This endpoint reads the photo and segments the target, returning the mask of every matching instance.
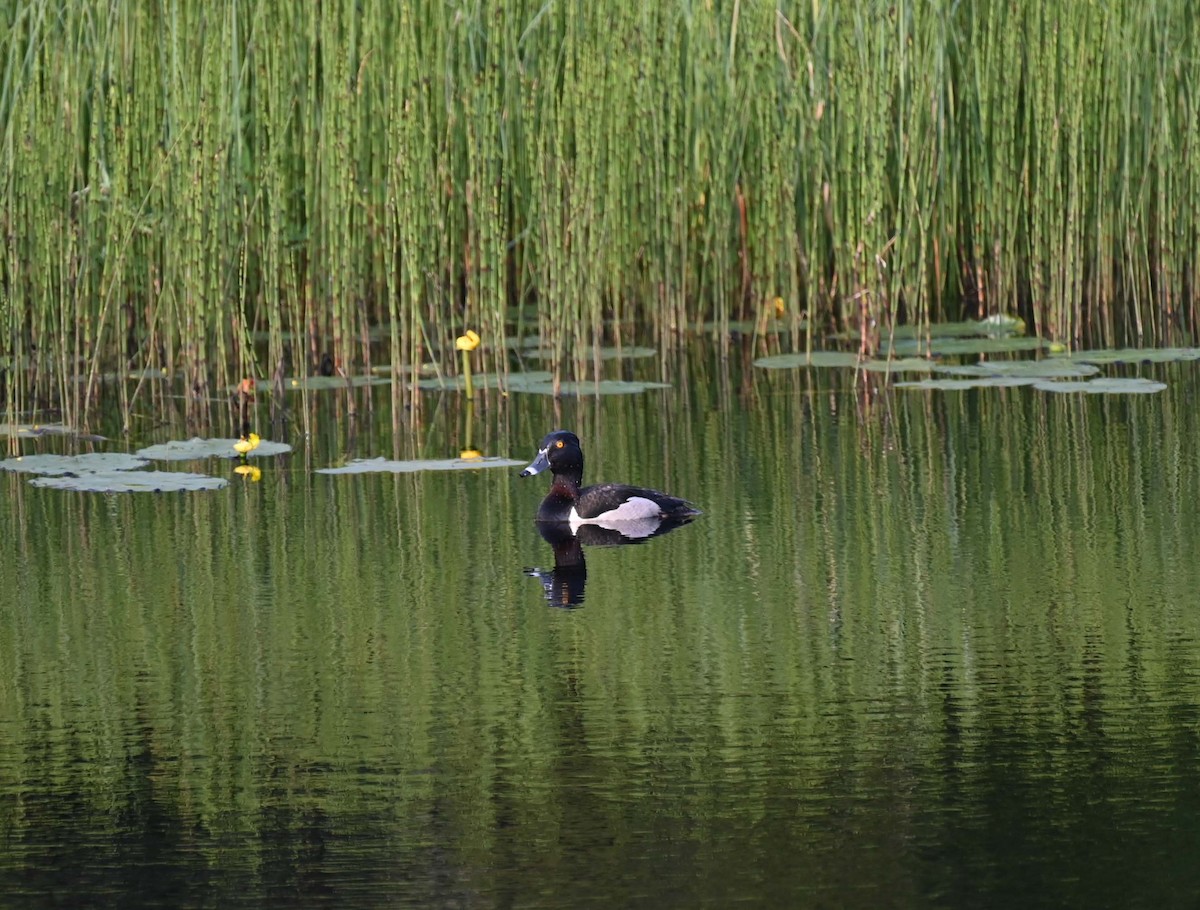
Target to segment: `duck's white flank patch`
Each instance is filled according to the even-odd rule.
[[[589,519],[581,518],[574,507],[570,513],[569,521],[573,531],[583,524],[595,525],[614,530],[622,530],[624,524],[631,522],[643,522],[650,518],[657,519],[662,515],[662,508],[652,500],[634,496],[624,501],[620,506]]]

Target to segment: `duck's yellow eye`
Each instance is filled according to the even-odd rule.
[[[560,449],[564,447],[564,442],[560,440],[556,442],[556,448]]]

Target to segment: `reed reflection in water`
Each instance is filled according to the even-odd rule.
[[[124,906],[581,905],[1106,906],[1185,905],[1200,889],[1200,610],[1196,377],[1182,366],[1163,370],[1169,391],[1145,398],[1051,397],[1026,388],[862,398],[835,378],[802,374],[751,375],[724,390],[683,382],[672,397],[572,402],[567,418],[587,439],[598,477],[636,477],[661,489],[694,491],[704,519],[636,548],[552,539],[551,594],[572,597],[571,549],[588,550],[584,609],[550,609],[520,567],[546,562],[547,544],[532,519],[543,490],[519,486],[510,473],[314,477],[301,456],[267,469],[261,482],[206,495],[98,497],[35,489],[4,475],[0,530],[0,890],[12,904],[120,903]],[[556,418],[551,403],[513,398],[491,432],[520,453]],[[453,451],[454,413],[429,432]],[[333,449],[306,456],[319,465],[334,461]]]

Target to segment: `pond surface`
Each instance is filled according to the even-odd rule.
[[[260,461],[261,481],[232,475],[232,462],[199,466],[232,481],[216,493],[100,495],[33,488],[22,475],[0,474],[0,900],[5,906],[240,907],[728,907],[1194,906],[1200,893],[1200,416],[1200,364],[1130,367],[1108,372],[1161,378],[1169,387],[1157,395],[1054,395],[1027,387],[871,393],[844,372],[739,370],[704,354],[671,368],[674,390],[576,401],[517,395],[490,399],[474,418],[474,447],[528,461],[546,430],[567,425],[583,438],[588,480],[634,481],[691,499],[705,511],[698,521],[637,546],[583,547],[587,574],[554,575],[555,554],[531,521],[548,476],[517,480],[515,468],[414,474],[317,475],[349,454],[349,429],[333,397],[313,399],[313,437],[284,433],[295,453]],[[456,395],[430,396],[420,424],[406,414],[396,444],[386,390],[362,389],[354,456],[454,458],[463,444],[465,418]],[[110,443],[114,451],[165,441],[159,436]]]

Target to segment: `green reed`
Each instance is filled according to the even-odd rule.
[[[326,358],[352,373],[382,357],[396,374],[423,363],[454,371],[453,338],[469,327],[483,335],[482,368],[509,370],[505,333],[538,331],[561,376],[591,375],[590,346],[647,334],[667,343],[698,323],[759,319],[780,301],[797,345],[805,313],[818,336],[838,330],[866,345],[895,321],[925,322],[1019,310],[1043,334],[1069,342],[1157,336],[1194,322],[1195,252],[1200,234],[1200,24],[1184,0],[1112,5],[1077,0],[789,4],[736,0],[699,4],[497,2],[237,0],[216,4],[22,0],[0,15],[0,301],[0,357],[8,413],[60,406],[69,420],[83,420],[115,373],[153,368],[182,378],[195,411],[240,377],[309,374]],[[118,387],[127,421],[149,386]]]

